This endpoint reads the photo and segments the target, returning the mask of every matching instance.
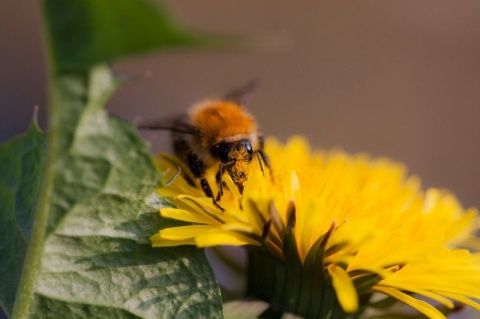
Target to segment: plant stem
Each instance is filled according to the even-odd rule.
[[[12,313],[12,319],[18,319],[29,318],[32,312],[32,308],[35,301],[35,290],[36,280],[41,270],[41,259],[43,250],[51,203],[50,200],[53,187],[53,164],[58,146],[58,139],[52,128],[47,136],[46,159],[43,171],[38,203],[36,209],[32,222],[32,229],[19,286],[17,291],[15,303]],[[54,62],[51,46],[47,46],[48,55],[49,94],[50,98],[49,119],[51,125],[56,112],[56,97],[53,78],[54,78]],[[49,34],[47,18],[44,10],[45,4],[43,0],[41,3],[43,13],[45,28],[45,37],[49,41]]]

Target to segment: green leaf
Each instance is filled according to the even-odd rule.
[[[208,37],[189,31],[175,23],[163,8],[146,0],[44,0],[43,4],[51,46],[51,51],[54,60],[62,69],[76,67],[84,68],[101,62],[106,62],[130,55],[163,48],[205,46],[214,44],[216,40],[212,37]]]
[[[52,107],[56,114],[52,118],[49,136],[49,162],[46,168],[50,185],[42,195],[48,202],[37,214],[48,215],[39,271],[28,274],[21,281],[34,286],[32,297],[24,299],[15,310],[18,317],[35,318],[159,318],[222,318],[219,289],[203,252],[193,247],[152,248],[149,239],[161,226],[165,227],[172,223],[160,218],[158,208],[168,203],[158,198],[152,208],[152,191],[161,185],[161,176],[156,169],[147,146],[140,140],[132,124],[109,117],[103,109],[105,103],[118,85],[106,67],[99,66],[84,74],[63,74],[54,79]],[[28,293],[28,289],[19,289],[19,294]],[[29,266],[35,267],[35,260]]]
[[[12,311],[26,252],[27,243],[30,236],[32,216],[37,200],[38,189],[40,184],[43,161],[45,138],[34,121],[29,131],[22,136],[0,146],[0,257],[0,306],[8,316]]]

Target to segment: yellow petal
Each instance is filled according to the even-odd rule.
[[[200,198],[189,195],[178,195],[176,198],[181,200],[190,207],[200,211],[205,211],[211,214],[210,212],[218,212],[222,213],[218,207],[214,206],[212,199],[207,197],[200,197]]]
[[[202,214],[198,214],[197,212],[174,208],[162,208],[159,213],[164,217],[189,222],[205,224],[212,223],[216,223],[216,220]]]
[[[287,199],[296,199],[300,190],[300,183],[297,175],[295,171],[291,171],[289,175],[286,176],[288,177],[285,183],[285,195]]]
[[[465,297],[466,296],[456,294],[443,292],[438,292],[441,294],[454,300],[456,300],[466,305],[470,306],[478,311],[480,311],[480,304],[470,299]]]
[[[344,269],[338,266],[332,264],[328,266],[328,271],[332,279],[333,286],[335,290],[340,304],[345,312],[350,313],[357,311],[358,307],[358,296],[352,281],[347,273]]]
[[[160,234],[157,233],[150,238],[152,245],[152,247],[169,247],[181,245],[195,245],[195,241],[191,238],[183,240],[168,240],[161,238]]]
[[[404,284],[403,285],[399,285],[391,288],[395,289],[399,289],[403,291],[406,291],[425,296],[426,297],[436,301],[446,306],[451,309],[455,307],[452,301],[448,299],[441,296],[443,293],[439,294],[424,289],[420,289],[417,287],[412,285]],[[382,286],[382,282],[381,282],[377,285]]]
[[[437,309],[431,305],[424,301],[415,298],[409,295],[392,288],[376,286],[371,289],[373,290],[388,295],[416,309],[432,319],[446,319],[446,317]]]
[[[249,245],[253,245],[260,246],[259,242],[254,240],[251,238],[237,233],[229,232],[213,232],[208,234],[198,236],[195,238],[195,242],[198,247],[208,247],[220,245],[229,245],[238,246]]]
[[[364,274],[374,273],[379,275],[380,277],[385,278],[391,275],[391,271],[381,267],[372,266],[366,265],[362,265],[362,266],[358,268],[354,267],[349,267],[346,269],[350,272],[355,271],[363,271]]]
[[[218,207],[214,206],[211,198],[205,197],[201,197],[199,198],[188,195],[179,195],[175,198],[181,200],[185,204],[200,214],[204,215],[209,218],[210,218],[218,223],[223,223],[223,213]]]
[[[162,239],[177,240],[182,240],[195,237],[201,234],[212,230],[216,228],[215,226],[205,225],[189,225],[187,226],[181,226],[163,229],[158,233]]]
[[[239,201],[241,200],[242,196],[239,191],[237,185],[235,185],[235,184],[230,176],[231,175],[228,175],[223,179],[227,186],[229,191],[233,194],[235,198]]]

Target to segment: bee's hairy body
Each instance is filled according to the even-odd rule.
[[[208,167],[215,166],[219,168],[217,175],[217,182],[220,190],[217,199],[222,195],[222,175],[226,170],[241,192],[243,191],[243,184],[246,180],[249,172],[249,166],[254,156],[259,156],[259,160],[263,161],[267,167],[271,166],[263,150],[263,143],[262,138],[257,131],[257,126],[254,120],[242,107],[231,101],[215,100],[208,100],[193,106],[187,116],[182,117],[179,121],[187,121],[197,130],[197,134],[172,131],[173,147],[178,156],[184,159],[195,177],[199,179],[203,190],[207,196],[215,199],[214,195],[205,178],[205,172]]]
[[[193,106],[188,113],[172,120],[170,124],[148,123],[140,124],[138,128],[151,129],[168,129],[172,131],[172,142],[175,153],[185,161],[194,177],[200,180],[200,184],[206,196],[211,197],[214,203],[221,208],[216,202],[223,194],[223,175],[226,171],[231,177],[241,193],[243,192],[243,185],[248,176],[250,165],[252,158],[256,156],[263,171],[263,163],[269,169],[271,168],[269,159],[263,150],[263,137],[258,131],[257,125],[254,119],[236,99],[218,99],[216,100],[206,100]],[[206,178],[206,169],[210,167],[219,167],[215,178],[219,188],[219,194],[215,197]]]

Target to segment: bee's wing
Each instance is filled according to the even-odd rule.
[[[188,116],[184,115],[174,117],[161,119],[148,120],[138,123],[137,128],[144,130],[166,130],[183,133],[194,135],[198,135],[198,131],[188,120]]]
[[[228,101],[232,101],[240,105],[246,105],[251,100],[252,96],[258,85],[258,81],[256,80],[251,80],[251,81],[247,83],[243,86],[236,88],[231,91],[224,96],[224,99]]]

